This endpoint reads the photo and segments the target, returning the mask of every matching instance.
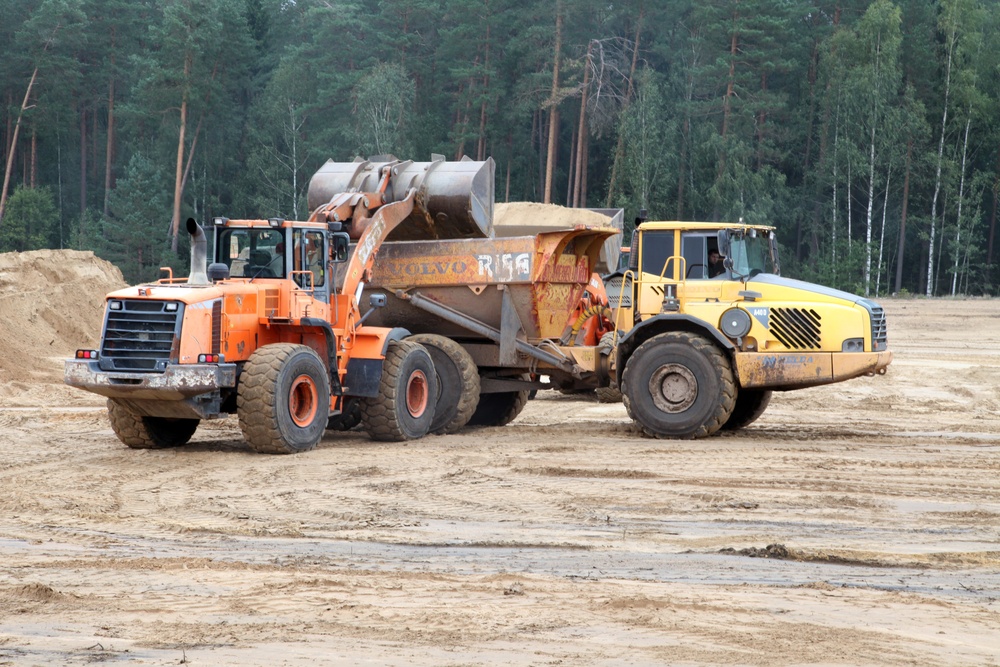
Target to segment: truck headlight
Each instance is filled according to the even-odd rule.
[[[851,338],[844,341],[842,345],[842,352],[864,352],[864,338]]]

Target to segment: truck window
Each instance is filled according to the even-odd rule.
[[[642,231],[641,242],[641,263],[640,268],[642,272],[654,274],[658,276],[662,275],[668,279],[673,279],[674,268],[672,264],[664,269],[667,262],[674,254],[674,232],[669,230]]]
[[[709,277],[707,263],[707,240],[705,236],[700,234],[682,234],[682,253],[685,259],[686,271],[685,279],[705,279]]]

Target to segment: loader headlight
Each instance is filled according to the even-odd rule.
[[[109,302],[109,309],[113,311],[119,311],[123,309],[123,303],[120,301],[116,301],[114,300]]]
[[[166,303],[164,308],[166,312],[176,312],[178,309],[178,303],[173,302]]]

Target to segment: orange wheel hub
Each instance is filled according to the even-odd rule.
[[[297,377],[292,383],[289,395],[289,412],[294,423],[301,428],[305,428],[312,424],[316,416],[318,408],[318,392],[314,380],[309,376],[304,374]]]
[[[421,417],[426,410],[429,400],[429,395],[427,378],[423,371],[416,370],[412,373],[408,379],[405,392],[406,407],[410,415],[415,418]]]

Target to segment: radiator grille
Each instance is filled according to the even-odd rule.
[[[878,351],[887,349],[887,324],[885,312],[882,307],[873,304],[870,309],[872,328],[872,338],[873,350]]]
[[[821,317],[815,310],[800,308],[772,308],[770,315],[770,331],[786,348],[804,350],[821,348]]]
[[[109,310],[102,342],[101,353],[102,366],[108,370],[131,371],[155,371],[159,362],[169,361],[178,329],[182,307],[178,304],[177,310],[170,312],[165,309],[168,302],[147,300],[122,300],[122,310]]]

